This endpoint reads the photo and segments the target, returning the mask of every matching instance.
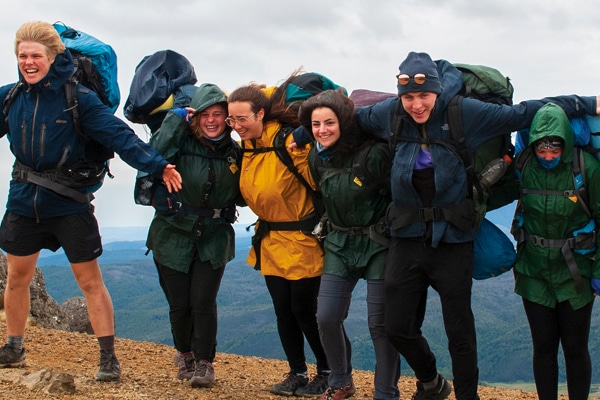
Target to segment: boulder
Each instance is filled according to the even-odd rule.
[[[46,328],[69,331],[69,325],[67,317],[59,305],[46,291],[44,278],[41,270],[36,267],[33,279],[30,285],[30,296],[31,302],[30,315],[33,320],[39,325]],[[5,254],[0,251],[0,306],[4,310],[4,296],[6,284],[7,270],[7,263]]]
[[[89,318],[87,310],[87,305],[85,297],[81,296],[67,299],[59,306],[66,317],[69,327],[68,331],[92,334],[94,333]]]
[[[29,390],[49,394],[64,394],[69,395],[74,394],[76,389],[73,375],[59,373],[46,369],[42,369],[31,373],[23,377],[21,383],[26,386]]]

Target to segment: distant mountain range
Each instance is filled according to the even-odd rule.
[[[168,321],[168,306],[159,285],[156,270],[150,255],[146,256],[145,238],[147,227],[102,229],[104,252],[100,259],[104,278],[114,302],[117,334],[121,337],[168,344],[173,344]],[[218,298],[219,316],[218,351],[228,353],[269,358],[286,359],[279,341],[271,300],[260,274],[244,263],[250,247],[251,232],[247,232],[244,225],[236,225],[236,257],[226,268]],[[533,381],[531,366],[531,343],[528,326],[522,306],[521,298],[513,293],[512,273],[481,281],[473,281],[473,311],[475,315],[478,335],[480,378],[483,382],[512,382]],[[353,364],[356,369],[374,370],[374,355],[366,321],[366,285],[361,281],[355,290],[346,328],[353,344]],[[44,252],[38,263],[43,272],[48,293],[60,303],[68,298],[81,295],[73,277],[64,254]],[[441,372],[451,378],[450,362],[438,295],[431,289],[423,331],[436,354]],[[488,218],[507,233],[512,219],[513,207],[506,207],[488,214]],[[600,320],[598,312],[594,311],[590,338],[600,337]],[[600,359],[600,342],[592,341],[590,345],[594,366]],[[412,370],[403,362],[403,375],[412,375]],[[595,372],[593,382],[600,382],[600,372]],[[307,346],[309,361],[314,361]]]

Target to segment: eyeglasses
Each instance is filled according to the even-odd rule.
[[[252,113],[251,115],[238,117],[237,119],[230,117],[226,118],[225,121],[228,126],[233,127],[236,123],[240,125],[242,125],[248,122],[248,121],[251,117],[255,116],[256,113]]]
[[[424,84],[428,75],[421,73],[416,73],[412,78],[415,83],[419,85]],[[407,74],[398,74],[400,75],[396,75],[398,82],[400,85],[404,85],[408,84],[411,77]]]

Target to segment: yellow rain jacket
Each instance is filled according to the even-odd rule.
[[[301,221],[315,211],[310,193],[288,169],[273,150],[260,153],[245,152],[243,157],[240,184],[241,193],[248,206],[259,218],[255,231],[260,229],[261,220],[271,222]],[[323,267],[323,252],[316,238],[308,232],[296,231],[270,230],[262,239],[260,250],[261,257],[260,270],[263,275],[276,276],[291,280],[321,276]],[[279,123],[271,121],[265,124],[261,138],[244,142],[243,146],[247,149],[272,147],[274,138],[281,127]],[[305,179],[314,187],[316,186],[309,171],[308,158],[310,146],[300,149],[288,150],[296,167]],[[246,262],[251,265],[256,265],[256,253],[252,247]],[[292,134],[286,139],[286,147],[291,140]]]

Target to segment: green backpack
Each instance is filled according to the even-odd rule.
[[[514,147],[511,137],[511,132],[507,132],[480,145],[471,158],[467,152],[463,129],[461,107],[463,97],[471,97],[486,102],[497,104],[512,105],[513,101],[514,88],[509,79],[496,69],[487,66],[463,64],[453,64],[462,73],[463,87],[460,93],[452,99],[447,109],[450,131],[457,151],[463,161],[469,182],[470,194],[475,201],[475,206],[477,214],[477,227],[487,211],[499,208],[514,201],[518,192],[518,183],[514,178],[514,173],[506,174],[508,170],[513,168]]]

